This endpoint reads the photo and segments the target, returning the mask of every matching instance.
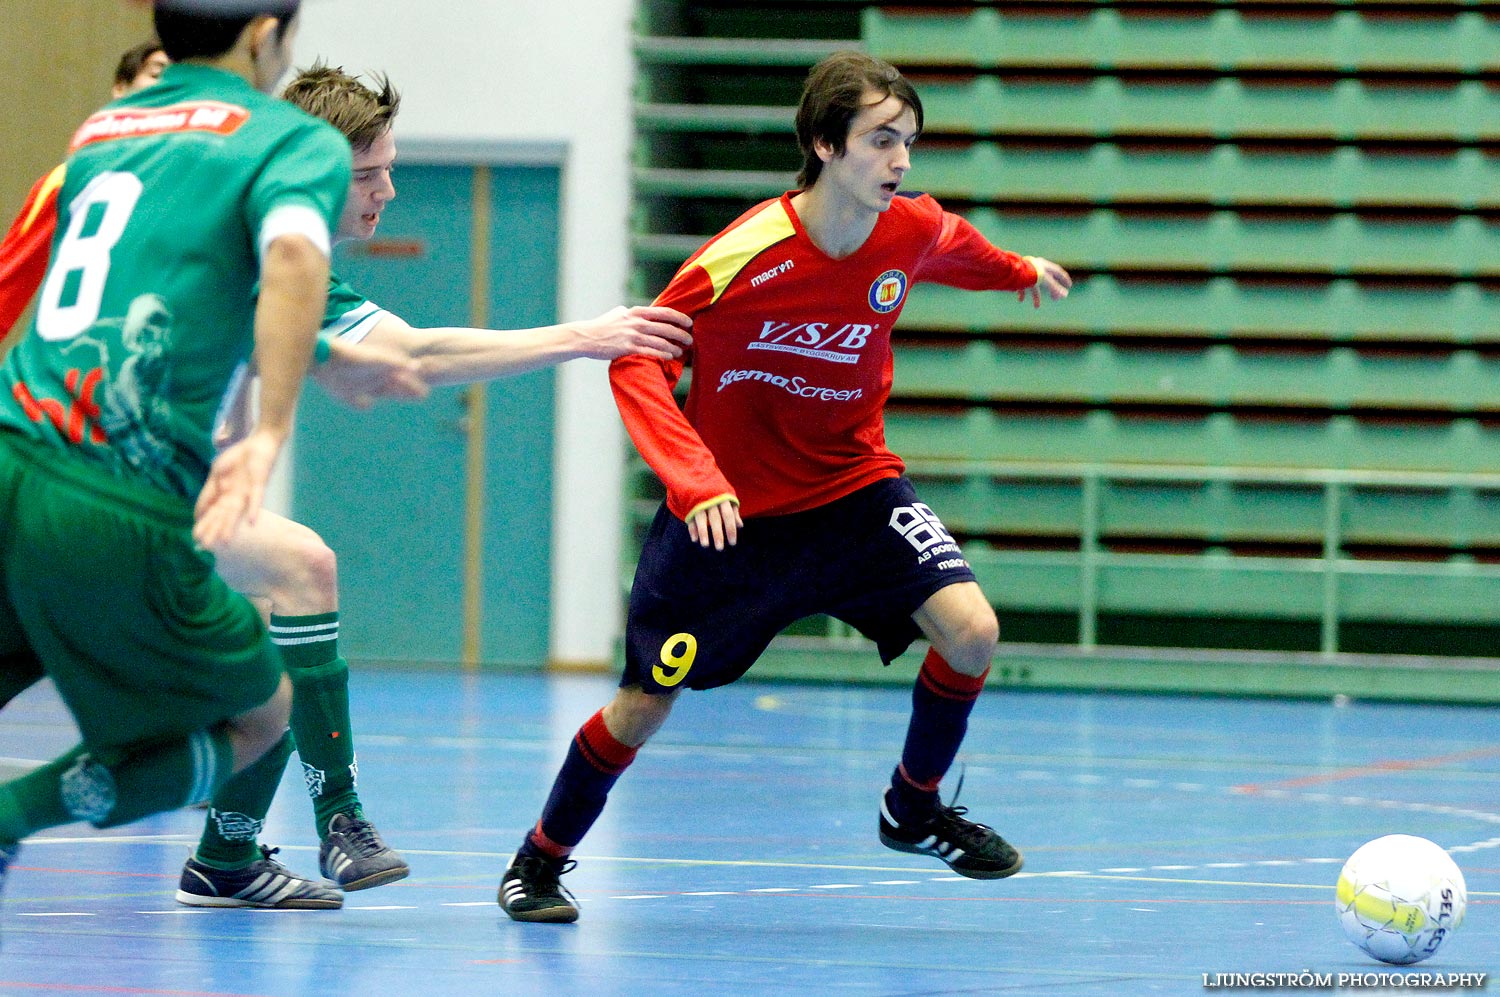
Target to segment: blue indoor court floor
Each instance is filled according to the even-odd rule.
[[[1202,974],[1383,971],[1344,939],[1333,912],[1333,885],[1343,859],[1365,840],[1394,831],[1424,835],[1450,849],[1468,878],[1468,921],[1419,972],[1500,972],[1500,710],[1468,707],[989,691],[978,701],[966,745],[962,804],[1017,844],[1028,858],[1023,874],[991,883],[958,878],[936,861],[882,849],[875,835],[877,797],[898,754],[908,716],[908,688],[753,683],[684,696],[667,726],[621,781],[565,883],[582,901],[577,925],[517,925],[494,904],[505,861],[535,817],[572,733],[612,692],[613,678],[505,673],[467,676],[356,667],[353,687],[361,792],[371,817],[414,867],[410,880],[349,896],[342,912],[195,911],[173,903],[177,873],[199,831],[201,812],[177,812],[106,833],[71,825],[27,842],[0,902],[0,995],[111,994],[235,997],[343,994],[420,995],[1058,994],[1063,995],[1206,994]],[[11,771],[71,746],[73,728],[48,687],[31,690],[0,715],[0,756]],[[313,873],[317,859],[310,810],[294,760],[264,836],[296,870]]]

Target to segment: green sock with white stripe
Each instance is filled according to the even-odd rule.
[[[359,802],[356,790],[357,771],[349,712],[348,665],[338,654],[338,612],[303,616],[271,616],[270,625],[271,638],[281,651],[293,689],[291,727],[303,768],[305,784],[314,806],[315,829],[320,839],[326,836],[330,819],[337,813],[359,813]]]
[[[292,750],[291,738],[288,732],[259,759],[227,780],[212,797],[204,831],[195,855],[198,861],[213,868],[228,870],[244,868],[261,857],[257,841]]]

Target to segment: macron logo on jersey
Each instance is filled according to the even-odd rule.
[[[756,287],[794,268],[794,260],[788,259],[766,271],[751,278],[750,283],[752,287]]]
[[[239,129],[250,118],[250,112],[243,107],[216,101],[193,101],[161,108],[103,110],[89,117],[74,135],[69,153],[93,142],[196,131],[228,135]]]
[[[847,323],[836,326],[828,322],[809,322],[797,323],[766,320],[757,341],[748,344],[748,349],[790,353],[836,363],[856,364],[870,336],[880,328],[879,324]]]

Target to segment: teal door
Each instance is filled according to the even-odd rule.
[[[554,373],[547,369],[491,384],[481,389],[439,388],[423,403],[383,403],[365,414],[347,410],[310,383],[301,408],[296,439],[292,515],[319,533],[338,556],[341,597],[341,648],[346,658],[444,664],[542,665],[548,650]],[[559,169],[554,166],[410,165],[403,161],[395,177],[398,197],[386,208],[376,240],[336,248],[333,269],[355,289],[416,327],[485,325],[516,330],[555,322],[558,272]]]

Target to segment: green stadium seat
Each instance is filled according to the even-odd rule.
[[[859,41],[841,40],[767,38],[724,38],[657,36],[635,36],[632,47],[638,63],[644,67],[661,66],[783,66],[810,67],[833,52],[859,46]]]
[[[908,468],[923,497],[951,529],[968,536],[1070,540],[1084,532],[1084,478],[1091,473],[1099,477],[1096,518],[1099,535],[1109,540],[1145,540],[1321,546],[1328,523],[1324,484],[1313,475],[1261,470],[1182,468],[1111,468],[1092,465],[1035,467],[975,464],[937,466],[915,460]],[[1490,480],[1487,487],[1455,482],[1455,476],[1415,477],[1421,485],[1393,483],[1406,476],[1368,473],[1363,483],[1341,483],[1338,530],[1341,543],[1373,548],[1394,546],[1452,551],[1500,547],[1500,479]]]
[[[1474,10],[1446,17],[1368,16],[1361,10],[1338,10],[1325,3],[1324,10],[1277,11],[1272,17],[1249,8],[1164,13],[1160,6],[1137,12],[1128,6],[1004,11],[991,7],[946,11],[865,9],[862,34],[872,52],[903,67],[960,66],[982,69],[1137,70],[1248,72],[1484,72],[1500,61],[1500,25]]]
[[[964,144],[937,141],[922,143],[906,185],[948,200],[1102,206],[1133,203],[1178,204],[1230,207],[1276,205],[1342,208],[1395,206],[1468,210],[1500,207],[1500,159],[1469,149],[1407,154],[1381,153],[1348,146],[1326,149],[1249,149],[1229,144],[1181,148],[1136,147],[1101,141],[1084,147],[1001,143],[983,140]]]
[[[1026,78],[1007,80],[985,75],[967,79],[950,77],[915,78],[922,91],[927,134],[1034,137],[1247,139],[1489,142],[1500,138],[1500,93],[1475,79],[1421,86],[1351,79],[1326,82],[1253,80],[1230,77],[1204,80],[1187,78],[1161,82],[1101,76],[1083,80]]]
[[[1036,309],[1018,305],[1013,295],[981,294],[930,284],[918,284],[903,311],[900,328],[904,332],[1024,333],[1135,336],[1172,336],[1296,340],[1475,344],[1500,342],[1500,290],[1468,282],[1422,286],[1369,284],[1345,278],[1303,283],[1288,281],[1250,282],[1229,277],[1136,279],[1105,273],[1081,277],[1063,307]],[[1016,251],[1055,256],[1045,233],[1038,244],[1008,243]]]
[[[1478,473],[1500,468],[1500,430],[1467,417],[1443,421],[1359,418],[1344,414],[1301,418],[1229,413],[1126,413],[1101,409],[1078,414],[998,411],[979,407],[950,411],[895,407],[886,414],[887,439],[894,451],[912,460],[1055,461],[1064,454],[1077,463],[1299,468]]]
[[[1196,273],[1259,272],[1294,274],[1432,276],[1465,279],[1500,275],[1500,228],[1469,214],[1452,219],[1420,217],[1377,219],[1342,213],[1329,216],[1260,216],[1229,211],[1159,212],[1099,209],[1083,212],[1045,213],[978,208],[965,214],[989,240],[1004,247],[1023,247],[1073,268],[1110,271],[1171,270]]]
[[[900,399],[1054,404],[1252,407],[1259,409],[1386,410],[1469,413],[1500,413],[1500,361],[1468,349],[1449,353],[1362,353],[1344,345],[1318,351],[1212,344],[1167,349],[1098,342],[1088,344],[972,341],[960,344],[905,345],[897,338],[894,395]]]
[[[635,104],[635,121],[638,128],[674,132],[710,132],[727,131],[753,134],[768,133],[793,133],[792,110],[781,106],[680,104],[643,102]]]

